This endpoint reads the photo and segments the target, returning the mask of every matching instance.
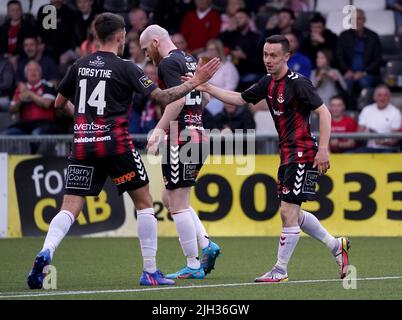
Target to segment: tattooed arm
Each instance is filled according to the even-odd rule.
[[[192,78],[180,85],[168,89],[162,90],[158,88],[151,92],[151,97],[152,101],[159,104],[163,105],[167,105],[176,100],[183,97],[194,89],[199,85],[208,81],[220,67],[220,63],[219,59],[215,58],[206,64],[199,68],[197,70]]]

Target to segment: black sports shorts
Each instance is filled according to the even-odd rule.
[[[318,178],[318,172],[316,168],[313,168],[313,163],[292,163],[280,166],[278,170],[277,192],[279,198],[283,201],[300,205],[302,202],[314,200],[316,193],[316,185]]]
[[[109,157],[86,160],[78,160],[69,158],[66,176],[65,194],[84,196],[97,196],[101,191],[108,176],[110,176],[112,180],[117,187],[120,195],[126,191],[133,190],[143,187],[149,183],[148,177],[140,156],[137,150],[133,150],[125,153]]]

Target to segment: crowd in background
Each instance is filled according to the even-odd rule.
[[[155,23],[167,28],[176,47],[199,57],[220,57],[223,65],[211,80],[213,84],[229,90],[242,91],[260,79],[266,72],[262,58],[262,50],[266,37],[275,34],[283,34],[290,42],[291,57],[288,64],[292,70],[309,77],[332,114],[332,128],[334,132],[369,132],[388,133],[402,131],[401,106],[391,104],[392,92],[382,72],[386,64],[379,35],[365,26],[366,20],[364,8],[358,8],[356,16],[356,29],[345,30],[338,35],[326,28],[326,15],[315,11],[315,0],[248,0],[154,0],[146,1],[124,0],[117,1],[75,0],[12,0],[6,2],[6,15],[0,29],[0,134],[56,134],[72,132],[72,121],[52,108],[60,79],[76,59],[97,50],[97,45],[92,28],[92,23],[97,13],[109,11],[123,15],[127,24],[126,47],[124,57],[136,63],[154,82],[158,82],[157,68],[147,60],[139,45],[139,35],[149,25]],[[256,106],[230,106],[212,97],[204,111],[204,126],[209,129],[230,130],[256,128],[254,112],[267,110],[266,103],[261,103]],[[146,96],[134,95],[129,114],[129,132],[134,133],[147,133],[154,127],[161,116],[161,106],[153,104]],[[400,141],[393,139],[378,139],[362,145],[351,139],[332,139],[331,147],[332,152],[387,152],[398,151]],[[387,7],[395,12],[395,35],[402,34],[402,0],[387,0]],[[42,9],[46,4],[51,4],[57,8],[57,29],[44,29],[43,24],[46,14]],[[301,28],[298,18],[305,13],[309,13],[307,24]],[[362,100],[363,92],[367,98]]]

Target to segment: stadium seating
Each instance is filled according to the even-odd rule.
[[[385,69],[384,79],[389,87],[394,88],[402,88],[402,60],[392,60],[387,62]]]
[[[364,10],[364,11],[383,10],[387,9],[386,8],[386,0],[353,0],[352,3],[355,6]]]
[[[259,134],[277,134],[277,133],[270,111],[257,111],[254,116],[254,118],[256,125],[256,133]]]
[[[350,5],[350,1],[348,0],[338,0],[334,1],[322,0],[317,0],[316,3],[315,11],[318,11],[325,15],[327,15],[332,12],[338,12],[342,13],[342,10],[344,6]]]
[[[366,106],[374,102],[373,98],[374,88],[363,88],[361,92],[357,101],[357,110],[361,110],[362,109]]]
[[[45,5],[49,4],[49,0],[34,0],[36,1],[32,1],[32,5],[30,9],[30,13],[36,18],[40,7],[44,5]]]
[[[382,49],[382,56],[384,61],[386,61],[402,59],[402,36],[390,35],[382,35],[384,36],[380,36],[380,38]]]
[[[310,29],[310,22],[311,18],[318,12],[313,11],[309,11],[307,12],[301,12],[297,17],[294,23],[294,27],[299,30],[304,34],[308,33]]]
[[[342,23],[344,18],[344,15],[342,11],[333,11],[328,14],[327,19],[326,27],[336,34],[338,35],[345,30],[343,27]]]
[[[390,35],[395,34],[395,16],[393,11],[389,10],[380,10],[376,11],[369,11],[365,12],[367,21],[366,22],[366,27],[374,31],[381,36],[382,35]]]

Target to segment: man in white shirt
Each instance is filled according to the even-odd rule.
[[[364,107],[359,116],[358,126],[358,131],[363,132],[388,133],[397,132],[400,130],[402,122],[402,118],[400,110],[390,103],[391,94],[389,88],[385,85],[380,85],[376,87],[373,96],[375,103]],[[387,139],[374,139],[368,140],[366,148],[361,148],[360,152],[391,152],[397,150],[398,140],[396,139],[385,138]]]

